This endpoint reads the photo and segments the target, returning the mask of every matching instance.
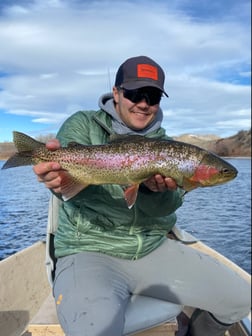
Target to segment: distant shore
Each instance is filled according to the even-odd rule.
[[[223,159],[251,159],[251,156],[222,156]]]
[[[3,154],[2,156],[0,152],[0,161],[6,161],[10,156],[14,154],[14,153],[8,156],[4,155]]]
[[[10,157],[1,156],[0,154],[0,161],[5,161]]]

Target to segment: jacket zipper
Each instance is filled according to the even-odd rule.
[[[134,233],[134,229],[136,221],[136,205],[135,207],[134,205],[132,210],[134,211],[133,215],[133,219],[132,223],[130,227],[129,234],[131,235],[135,235],[137,239],[138,243],[138,246],[135,254],[132,258],[132,260],[137,260],[142,249],[143,243],[143,238],[141,234],[138,234]]]
[[[133,260],[137,260],[142,249],[143,243],[143,239],[141,234],[135,234],[134,232],[134,228],[136,221],[136,208],[137,207],[133,206],[133,210],[134,212],[133,216],[134,216],[131,227],[130,226],[129,234],[132,235],[136,235],[138,242],[138,247],[135,254],[132,259]],[[95,116],[93,117],[96,122],[111,136],[113,133],[114,135],[113,131],[109,128],[103,123]]]

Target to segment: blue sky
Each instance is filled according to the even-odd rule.
[[[138,55],[146,55],[157,61],[164,68],[166,75],[165,87],[170,98],[163,98],[161,104],[164,114],[164,125],[169,135],[174,136],[186,133],[199,134],[213,134],[223,137],[234,135],[241,130],[248,130],[251,126],[251,15],[250,0],[155,0],[126,0],[85,1],[71,0],[0,0],[0,141],[12,141],[12,130],[24,132],[35,137],[42,134],[55,133],[66,118],[77,110],[84,109],[98,109],[98,100],[101,95],[111,90],[117,68],[127,58]]]

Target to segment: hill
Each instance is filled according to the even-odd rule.
[[[181,141],[196,145],[200,147],[204,148],[213,152],[220,156],[233,157],[251,157],[251,130],[247,131],[241,130],[237,134],[230,137],[224,138],[217,137],[216,135],[198,135],[186,134],[179,136],[173,138],[176,140]],[[5,160],[12,155],[15,151],[15,145],[11,142],[4,142],[0,144],[0,160]],[[49,139],[53,137],[51,134],[37,140],[44,142]]]
[[[214,135],[199,135],[201,136],[186,134],[173,138],[179,141],[182,141],[196,145],[211,151],[215,153],[220,156],[233,157],[251,157],[251,130],[247,131],[242,130],[236,134],[230,137],[225,138],[221,138]]]
[[[15,151],[15,147],[13,143],[11,142],[2,142],[4,143],[0,143],[0,160],[5,160],[12,155]]]
[[[211,150],[221,156],[228,156],[251,157],[251,130],[249,131],[241,131],[236,134],[236,135],[226,138],[222,139],[218,139],[218,140],[210,143],[209,150]]]

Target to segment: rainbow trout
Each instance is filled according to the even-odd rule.
[[[186,191],[190,191],[198,187],[207,187],[219,185],[227,182],[235,178],[238,172],[235,167],[218,156],[202,148],[186,143],[171,140],[151,139],[141,136],[124,136],[106,144],[96,145],[83,145],[75,143],[69,143],[67,147],[63,147],[57,150],[53,151],[48,150],[44,144],[20,132],[13,132],[13,140],[17,150],[17,153],[10,157],[3,166],[2,169],[45,162],[58,162],[63,169],[67,170],[74,180],[85,185],[118,184],[125,187],[124,196],[129,208],[133,206],[136,200],[138,189],[140,184],[155,174],[173,178],[176,182],[178,186],[182,188]]]

